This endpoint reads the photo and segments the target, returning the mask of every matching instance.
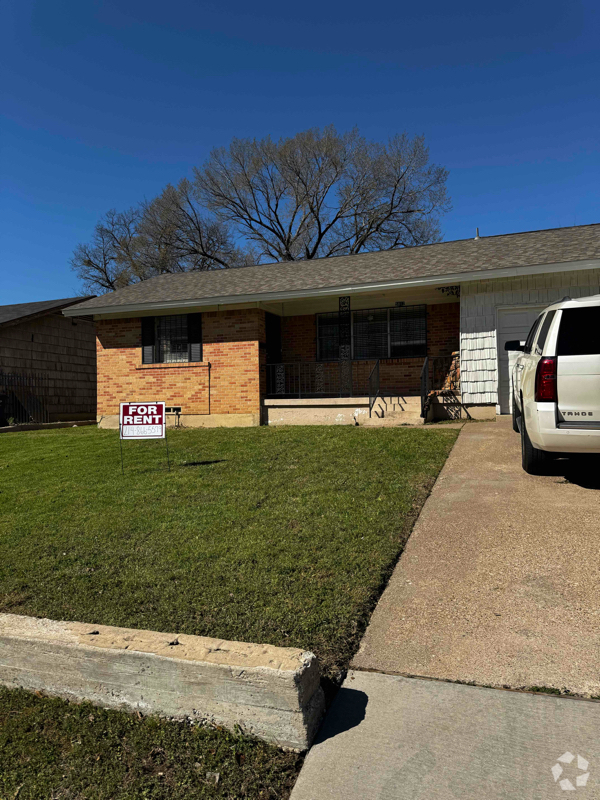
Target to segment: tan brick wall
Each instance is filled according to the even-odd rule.
[[[90,319],[66,318],[60,313],[53,313],[36,319],[0,327],[0,371],[23,373],[41,373],[48,377],[49,391],[47,406],[51,421],[90,418],[95,417],[96,397],[96,358],[94,324]]]
[[[97,322],[98,388],[98,416],[118,414],[120,402],[130,400],[164,400],[167,405],[181,405],[183,415],[230,414],[258,414],[260,410],[260,389],[259,344],[265,340],[264,312],[257,309],[250,310],[204,313],[202,317],[203,333],[203,362],[195,363],[141,365],[141,322],[138,317],[118,320],[101,320]]]

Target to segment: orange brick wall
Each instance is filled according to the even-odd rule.
[[[164,400],[168,406],[175,405],[181,406],[183,414],[243,414],[260,412],[259,344],[265,340],[264,312],[257,309],[237,311],[203,313],[203,362],[194,363],[141,365],[141,322],[139,318],[97,321],[98,397],[98,415],[118,414],[120,402],[130,400]]]

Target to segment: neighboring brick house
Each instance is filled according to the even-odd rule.
[[[79,313],[68,318],[62,314],[63,309],[93,298],[88,296],[11,305],[0,306],[0,425],[5,425],[10,418],[20,422],[94,419],[96,413],[96,359],[94,322],[90,315]]]
[[[183,425],[254,425],[273,418],[267,412],[275,406],[333,407],[368,404],[374,393],[417,398],[426,386],[448,387],[448,375],[460,376],[460,387],[453,384],[464,405],[482,416],[508,412],[508,364],[503,347],[506,338],[523,338],[540,308],[567,294],[575,297],[600,291],[600,225],[583,226],[472,239],[396,250],[227,270],[165,274],[63,310],[65,315],[92,314],[97,323],[98,389],[97,419],[102,426],[117,426],[119,402],[163,400]],[[319,419],[345,420],[343,413]]]

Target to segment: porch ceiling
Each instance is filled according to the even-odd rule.
[[[443,293],[439,287],[411,287],[409,288],[359,293],[351,295],[351,310],[392,307],[397,302],[402,302],[406,305],[452,303],[459,302],[459,298]],[[295,316],[319,313],[338,310],[340,299],[336,296],[328,297],[306,298],[278,303],[261,303],[261,307],[265,310],[283,316]]]

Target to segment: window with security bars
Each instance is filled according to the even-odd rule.
[[[155,321],[156,327],[156,337],[157,361],[161,363],[167,363],[188,362],[187,315],[171,315],[173,316],[156,317]]]
[[[397,358],[427,356],[427,324],[426,305],[415,305],[394,308],[390,308],[390,355]]]
[[[190,314],[149,317],[142,318],[142,363],[169,363],[198,362],[202,361],[202,317],[200,313]]]
[[[352,359],[359,360],[418,357],[427,355],[427,321],[426,304],[378,309],[359,310],[352,312]],[[339,360],[339,315],[335,313],[317,314],[317,358],[321,361]]]
[[[339,356],[339,314],[335,312],[333,313],[325,313],[317,315],[317,360],[322,361],[331,361],[338,360]]]

